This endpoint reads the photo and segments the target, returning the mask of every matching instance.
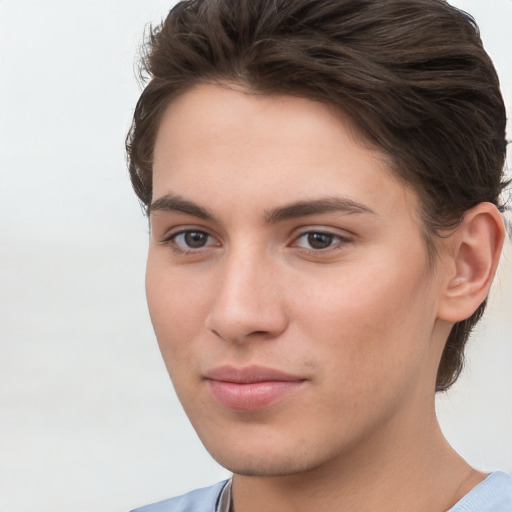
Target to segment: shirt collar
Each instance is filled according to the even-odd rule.
[[[234,512],[232,504],[232,479],[229,479],[226,484],[223,488],[220,494],[217,506],[215,512]]]

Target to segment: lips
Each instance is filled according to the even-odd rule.
[[[302,377],[290,374],[276,369],[254,366],[242,368],[237,368],[230,366],[221,366],[213,369],[205,373],[205,380],[214,399],[218,404],[226,408],[238,411],[256,411],[277,403],[286,398],[303,387],[306,380]]]

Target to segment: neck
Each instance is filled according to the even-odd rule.
[[[427,419],[424,415],[412,415],[418,419],[415,423],[396,416],[388,425],[339,457],[301,474],[257,477],[233,475],[233,492],[235,512],[298,512],[316,510],[327,512],[356,510],[360,512],[404,512],[412,510],[416,512],[445,512],[486,476],[472,469],[448,444],[439,428],[433,405]]]

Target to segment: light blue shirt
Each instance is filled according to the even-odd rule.
[[[502,472],[497,471],[492,473],[484,480],[463,497],[456,505],[451,508],[446,512],[512,512],[512,475]]]
[[[512,512],[512,475],[500,471],[492,473],[483,481],[475,487],[447,512]],[[217,506],[221,492],[228,481],[224,481],[209,487],[195,490],[183,495],[133,510],[132,512],[217,512]]]

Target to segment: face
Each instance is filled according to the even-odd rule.
[[[221,464],[237,474],[282,475],[314,470],[342,460],[378,439],[388,442],[414,424],[433,401],[435,374],[442,347],[436,315],[439,283],[436,272],[429,268],[426,247],[419,228],[417,195],[395,179],[384,156],[361,143],[344,117],[321,103],[290,96],[263,96],[227,86],[201,85],[178,98],[164,114],[155,145],[151,234],[146,283],[150,313],[164,360],[183,406],[204,445]]]

